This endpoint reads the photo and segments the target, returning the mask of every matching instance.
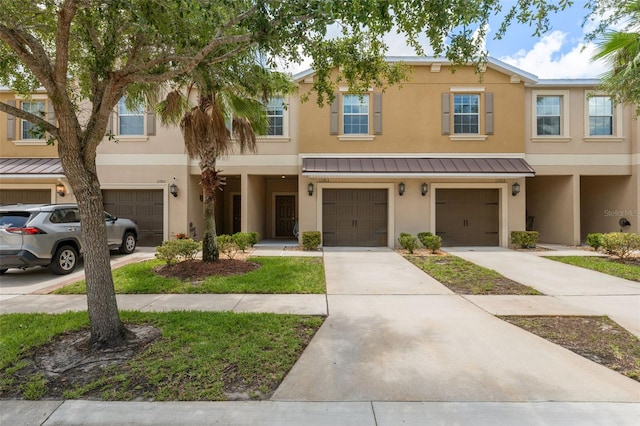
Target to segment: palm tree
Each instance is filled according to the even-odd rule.
[[[598,44],[598,52],[594,55],[593,60],[604,59],[611,63],[611,70],[603,75],[601,88],[619,102],[631,104],[640,104],[640,0],[630,0],[624,6],[628,22],[624,31],[608,31],[604,33],[601,40]],[[640,105],[635,113],[640,114]]]
[[[223,69],[201,65],[194,71],[188,84],[170,91],[158,109],[160,118],[163,123],[179,124],[184,140],[186,150],[190,158],[199,160],[203,198],[204,231],[203,236],[203,261],[215,261],[220,258],[216,242],[215,211],[216,192],[225,186],[225,178],[219,174],[216,165],[217,159],[231,152],[256,152],[256,135],[265,133],[268,123],[263,102],[257,99],[266,101],[271,94],[288,92],[292,86],[288,76],[281,73],[272,72],[254,62],[248,63],[246,59]],[[197,104],[189,106],[189,99],[198,98]]]

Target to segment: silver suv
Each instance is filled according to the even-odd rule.
[[[9,268],[25,268],[33,266],[49,266],[54,274],[62,275],[72,273],[82,252],[81,224],[76,204],[37,205],[18,204],[0,206],[0,274],[4,274]],[[137,243],[138,231],[136,224],[130,220],[116,217],[104,212],[107,229],[108,245],[111,250],[117,249],[120,253],[127,254],[134,252]]]

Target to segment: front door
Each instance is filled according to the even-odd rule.
[[[241,195],[235,194],[233,196],[233,202],[232,213],[233,217],[232,230],[234,234],[241,231]]]
[[[275,221],[276,225],[275,234],[276,237],[293,237],[294,235],[293,231],[294,229],[296,219],[295,210],[296,199],[295,195],[275,195]]]

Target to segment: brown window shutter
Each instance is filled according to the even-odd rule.
[[[442,121],[442,135],[450,135],[450,97],[449,93],[442,93],[441,96]]]
[[[494,100],[493,93],[485,93],[485,134],[494,134]]]
[[[156,134],[156,116],[155,112],[151,111],[148,111],[146,115],[146,119],[147,133],[145,133],[149,136],[155,136]]]
[[[10,140],[15,140],[16,138],[16,120],[15,116],[8,114],[7,115],[7,139]],[[15,107],[16,105],[16,101],[14,100],[8,100],[7,105]]]
[[[373,100],[373,134],[382,134],[382,93],[374,93]]]
[[[333,101],[330,107],[330,134],[335,135],[339,134],[339,95],[340,94],[336,93]]]

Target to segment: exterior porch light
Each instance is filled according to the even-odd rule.
[[[405,193],[405,189],[406,189],[405,185],[402,181],[400,184],[399,182],[398,191],[399,195],[401,196]]]
[[[421,186],[421,195],[424,196],[427,194],[428,190],[428,185],[425,183],[424,182]]]
[[[512,186],[512,196],[516,196],[519,192],[520,194],[520,184],[516,182]]]
[[[169,192],[173,197],[177,197],[178,195],[178,188],[175,182],[176,180],[175,176],[173,179],[173,183],[169,186]]]
[[[63,183],[60,183],[56,184],[56,192],[59,196],[64,197],[66,194],[66,188]]]
[[[309,183],[307,187],[309,197],[310,196],[312,196],[314,191],[314,187],[313,183]]]

